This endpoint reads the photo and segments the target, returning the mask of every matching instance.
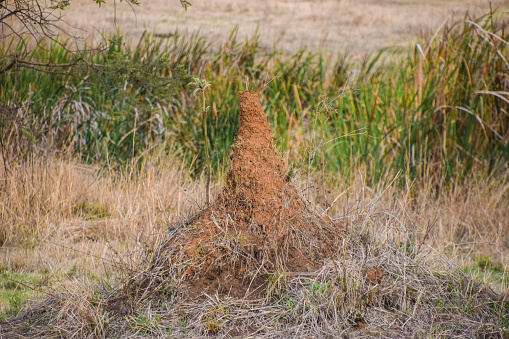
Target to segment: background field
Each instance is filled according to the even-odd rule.
[[[262,46],[271,47],[276,43],[279,48],[294,52],[304,47],[314,50],[319,48],[331,50],[337,53],[359,54],[376,51],[382,48],[396,45],[405,46],[420,35],[431,36],[448,18],[461,19],[467,11],[473,16],[488,13],[490,2],[495,9],[509,6],[509,1],[467,0],[432,1],[408,0],[399,1],[391,0],[354,0],[284,1],[254,0],[249,2],[237,0],[199,0],[191,1],[193,6],[186,12],[181,7],[179,1],[156,0],[143,3],[141,7],[132,9],[124,3],[118,3],[115,8],[111,2],[99,8],[88,0],[74,0],[66,13],[66,21],[72,26],[85,30],[90,39],[98,38],[98,32],[115,32],[117,25],[122,34],[127,34],[137,40],[145,30],[163,35],[172,34],[177,30],[187,32],[199,31],[205,36],[214,40],[225,41],[234,27],[239,26],[239,38],[250,37],[258,30]],[[73,30],[81,35],[84,31]]]

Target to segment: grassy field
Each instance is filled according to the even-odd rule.
[[[495,8],[505,9],[509,4],[508,0],[464,0],[430,1],[408,0],[400,1],[354,0],[288,1],[275,1],[255,0],[245,3],[229,0],[194,0],[188,11],[184,11],[178,1],[153,0],[144,3],[134,10],[126,4],[114,4],[108,2],[100,8],[86,0],[74,0],[65,14],[65,20],[68,24],[67,29],[71,34],[76,33],[87,38],[90,43],[100,40],[100,32],[115,33],[119,29],[122,34],[129,36],[134,40],[138,40],[145,30],[161,35],[173,34],[177,31],[192,32],[199,31],[205,36],[222,42],[227,41],[229,34],[233,27],[238,26],[240,40],[251,37],[258,31],[261,45],[270,49],[276,41],[279,47],[290,53],[295,53],[303,48],[314,50],[328,50],[337,54],[346,52],[358,56],[396,45],[404,47],[421,35],[431,35],[438,30],[446,19],[461,19],[467,11],[475,17],[489,12],[490,4]]]
[[[506,327],[509,320],[507,300],[509,252],[509,199],[508,38],[501,12],[474,20],[467,17],[423,41],[414,49],[384,49],[361,60],[304,50],[291,54],[262,46],[256,36],[239,42],[235,30],[224,44],[195,35],[177,34],[164,39],[146,35],[134,46],[115,35],[104,41],[101,50],[72,54],[58,44],[41,41],[26,59],[33,68],[20,68],[0,75],[1,133],[0,200],[0,304],[3,321],[19,313],[28,299],[45,297],[43,303],[33,302],[34,313],[44,305],[59,311],[43,321],[59,321],[66,335],[105,336],[107,324],[117,333],[160,336],[228,334],[234,324],[224,310],[242,314],[242,305],[215,300],[208,309],[187,310],[189,317],[173,314],[161,318],[161,305],[144,303],[125,325],[108,319],[108,312],[100,307],[103,294],[120,286],[128,271],[144,272],[139,253],[155,247],[173,224],[205,207],[207,185],[216,197],[221,189],[238,123],[238,90],[260,91],[264,108],[279,151],[290,165],[289,177],[302,194],[333,218],[345,218],[358,227],[345,241],[345,262],[354,280],[345,295],[354,301],[372,288],[357,282],[362,270],[360,239],[370,239],[369,251],[378,262],[391,262],[385,266],[393,285],[374,298],[379,308],[388,307],[414,315],[427,335],[451,335],[460,318],[485,326],[476,309],[495,316],[499,324],[489,324],[487,333]],[[247,320],[265,336],[295,333],[300,318],[310,322],[304,334],[314,335],[315,322],[330,311],[324,300],[340,292],[328,286],[331,266],[304,283],[287,281],[274,274],[276,283],[265,301],[270,313],[255,305]],[[370,331],[387,319],[369,313],[369,306],[344,301],[334,319],[350,323],[329,333],[361,330],[365,323]],[[410,262],[418,268],[408,273],[415,285],[423,275],[433,278],[418,286],[399,280],[400,264]],[[451,313],[459,318],[436,319],[436,329],[425,331],[426,312]],[[2,54],[12,50],[23,51],[25,42],[4,43]],[[91,303],[87,309],[74,309],[71,300]],[[74,63],[67,69],[33,64]],[[472,308],[461,308],[460,298],[472,298]],[[389,258],[378,254],[379,248],[388,253],[396,246],[395,255]],[[311,294],[299,294],[298,285],[303,283]],[[429,309],[416,311],[422,297]],[[413,298],[399,299],[400,291],[407,291]],[[263,314],[264,324],[257,323],[255,314]],[[480,333],[467,326],[460,333]],[[274,320],[270,314],[279,312],[284,319]],[[266,328],[270,322],[279,324],[275,331]],[[69,304],[55,306],[64,296]],[[441,290],[448,284],[464,287]],[[434,291],[444,302],[440,309]],[[64,318],[65,309],[75,317]],[[503,296],[500,304],[493,291]],[[10,61],[3,56],[1,68]]]
[[[489,293],[507,294],[509,279],[506,263],[508,245],[504,227],[509,210],[504,197],[508,185],[497,181],[473,182],[440,194],[438,198],[414,197],[388,181],[375,187],[367,185],[365,172],[358,170],[355,181],[346,194],[336,189],[330,196],[340,196],[328,214],[337,218],[344,218],[356,226],[346,239],[347,248],[341,250],[340,267],[348,268],[349,290],[341,292],[328,285],[335,275],[333,266],[326,266],[317,276],[311,275],[299,282],[281,272],[274,275],[264,303],[217,299],[191,304],[172,298],[135,302],[131,307],[137,311],[119,319],[107,311],[104,300],[127,293],[121,283],[133,273],[146,274],[142,258],[157,248],[157,243],[165,239],[168,228],[185,216],[193,215],[205,202],[205,180],[195,181],[177,159],[152,155],[138,172],[117,171],[55,156],[41,158],[13,169],[5,178],[11,183],[11,191],[3,193],[3,228],[12,235],[2,247],[1,257],[2,310],[4,320],[28,310],[34,323],[28,327],[13,322],[14,332],[27,337],[50,335],[103,337],[142,336],[195,337],[225,335],[240,328],[247,334],[260,329],[254,336],[281,337],[294,333],[302,324],[302,316],[306,315],[306,323],[331,311],[324,301],[345,297],[331,333],[347,332],[359,335],[380,333],[372,328],[373,322],[385,326],[401,315],[397,305],[382,317],[376,314],[377,307],[386,308],[383,303],[404,303],[400,296],[407,289],[409,308],[416,309],[414,329],[433,336],[474,333],[478,325],[490,332],[506,326],[508,306]],[[369,267],[383,267],[387,280],[381,293],[373,294],[373,304],[357,304],[357,299],[375,287],[363,280],[364,250],[370,252]],[[308,178],[295,177],[293,181],[304,192],[308,187]],[[493,311],[498,314],[499,324],[477,317],[480,313],[487,317]],[[399,279],[403,262],[408,264],[406,285]],[[438,315],[444,312],[452,317],[426,317],[427,311]],[[384,330],[387,336],[394,336],[399,326]],[[319,185],[321,178],[315,174],[311,177],[311,185]],[[212,189],[213,196],[217,195],[222,182],[217,182]],[[320,192],[313,191],[311,198],[316,201],[322,199]],[[460,319],[472,325],[457,330]],[[12,328],[3,324],[4,335],[13,334]],[[306,325],[302,330],[311,336],[313,325]],[[419,307],[414,303],[420,292],[423,301]],[[61,327],[48,330],[45,324],[57,324]],[[302,295],[298,288],[301,284],[309,293]],[[243,318],[244,328],[235,322]],[[475,318],[462,318],[465,312]],[[465,299],[472,305],[465,309]],[[369,239],[369,245],[358,240]]]

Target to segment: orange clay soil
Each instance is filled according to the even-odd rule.
[[[323,260],[334,253],[341,236],[341,228],[325,215],[315,211],[288,181],[286,165],[275,148],[258,92],[239,92],[240,106],[240,128],[232,152],[231,162],[224,189],[215,202],[203,210],[186,224],[180,234],[168,241],[165,247],[165,254],[174,273],[170,274],[188,287],[187,291],[191,297],[199,296],[202,292],[226,294],[238,297],[260,296],[265,290],[268,277],[277,272],[306,272],[320,266]]]

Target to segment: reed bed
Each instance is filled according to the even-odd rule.
[[[496,175],[507,170],[509,130],[507,90],[509,47],[502,14],[495,12],[475,20],[466,16],[463,21],[447,24],[434,36],[417,44],[414,50],[384,50],[359,60],[303,50],[293,55],[285,55],[275,47],[271,49],[259,45],[257,36],[243,42],[237,41],[235,29],[225,43],[211,42],[198,35],[177,34],[165,39],[145,35],[135,47],[122,41],[122,37],[113,36],[98,50],[72,54],[67,48],[71,45],[40,42],[26,58],[31,62],[77,65],[64,69],[48,66],[19,67],[0,75],[0,99],[12,118],[3,118],[1,124],[4,145],[12,146],[21,140],[41,146],[69,150],[85,159],[123,165],[138,161],[156,144],[184,159],[197,177],[210,166],[215,174],[222,174],[228,161],[228,153],[238,126],[236,91],[250,89],[259,91],[279,148],[293,164],[306,163],[310,170],[321,170],[334,182],[338,176],[348,183],[357,167],[365,167],[371,184],[376,185],[383,176],[401,172],[400,183],[410,186],[415,179],[434,182],[437,190],[445,183],[462,180],[474,169],[487,175]],[[4,47],[2,64],[8,64],[7,50],[23,51],[26,42],[20,41],[18,45]],[[197,95],[195,78],[209,85]],[[34,68],[43,68],[48,72],[37,72]]]

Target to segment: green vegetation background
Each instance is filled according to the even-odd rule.
[[[439,187],[445,182],[457,182],[473,174],[494,175],[506,171],[509,158],[508,37],[503,25],[497,22],[494,13],[475,22],[465,21],[444,29],[430,41],[408,51],[383,50],[362,60],[304,51],[289,56],[276,49],[262,48],[256,37],[239,43],[234,30],[226,43],[219,45],[198,36],[177,34],[166,40],[145,35],[135,47],[124,42],[122,36],[113,36],[97,50],[77,53],[69,53],[68,45],[42,40],[30,52],[27,67],[18,67],[0,75],[0,97],[3,112],[0,124],[4,152],[23,159],[35,148],[77,154],[86,161],[106,163],[110,165],[142,164],[147,152],[159,151],[172,153],[183,159],[196,176],[202,175],[209,166],[216,175],[223,173],[228,163],[228,154],[238,127],[238,91],[250,89],[259,92],[278,146],[289,162],[304,171],[318,170],[333,181],[350,182],[355,169],[365,168],[369,184],[376,185],[380,180],[400,173],[399,182],[408,185],[418,179]],[[11,63],[13,50],[20,54],[27,49],[27,41],[12,41],[2,49],[1,66]],[[54,67],[46,64],[75,64],[69,68]]]

